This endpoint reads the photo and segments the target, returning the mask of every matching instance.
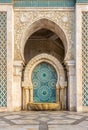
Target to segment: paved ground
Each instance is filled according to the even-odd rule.
[[[32,111],[24,112],[26,111],[22,111],[20,112],[12,112],[4,113],[0,113],[0,130],[88,130],[88,113],[82,113],[70,112],[50,111]]]

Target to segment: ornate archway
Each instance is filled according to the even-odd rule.
[[[43,13],[41,10],[33,12],[30,9],[28,12],[24,10],[20,13],[19,11],[15,12],[16,19],[15,20],[15,43],[14,60],[15,58],[14,69],[15,71],[14,78],[19,75],[18,73],[18,68],[20,68],[21,70],[19,72],[23,72],[22,71],[21,66],[24,61],[24,65],[26,68],[25,63],[27,64],[29,62],[25,62],[24,53],[25,46],[29,37],[37,31],[41,29],[46,29],[50,30],[56,34],[61,40],[64,46],[65,50],[65,55],[63,63],[66,61],[66,69],[68,72],[68,98],[68,109],[70,110],[74,110],[76,105],[75,87],[75,63],[73,59],[74,58],[73,49],[73,45],[74,39],[73,41],[74,35],[74,29],[70,27],[73,23],[73,13],[72,11],[70,18],[67,11],[64,16],[63,13],[55,10],[51,11],[46,10],[45,9]],[[21,94],[21,80],[22,82],[21,74],[18,82],[17,82],[14,80],[15,83],[13,83],[18,85],[20,89],[19,90]],[[19,63],[21,65],[18,65],[18,61]],[[36,17],[34,17],[35,15],[36,13]],[[63,80],[63,75],[62,78]],[[60,84],[61,86],[61,81]],[[26,85],[28,84],[23,84]],[[19,25],[19,29],[18,27]],[[64,86],[63,84],[62,86]],[[55,15],[56,14],[58,15]],[[19,97],[19,94],[18,95]],[[21,102],[20,103],[21,105]]]
[[[31,59],[27,65],[25,69],[24,76],[24,81],[22,83],[23,91],[24,95],[23,99],[25,100],[23,101],[24,107],[23,105],[24,109],[27,109],[27,105],[29,102],[33,102],[33,89],[32,76],[31,78],[32,74],[32,73],[35,67],[39,64],[43,62],[48,63],[54,67],[56,71],[58,76],[57,77],[57,82],[55,88],[56,86],[56,102],[62,102],[62,108],[64,108],[65,104],[64,99],[66,95],[65,95],[64,91],[66,86],[67,86],[67,82],[65,80],[65,76],[64,69],[60,62],[54,57],[48,54],[43,53],[43,54],[38,55]],[[60,100],[60,97],[62,95],[64,96],[62,96]]]
[[[39,19],[31,24],[30,26],[25,29],[25,33],[24,31],[21,39],[20,48],[20,50],[21,56],[24,62],[25,62],[24,53],[24,48],[27,41],[30,36],[34,33],[43,28],[51,30],[53,32],[61,39],[65,49],[65,58],[66,56],[68,47],[67,40],[66,36],[64,32],[61,28],[62,27],[58,27],[60,26],[58,25],[53,21],[47,18],[41,18],[43,19]]]

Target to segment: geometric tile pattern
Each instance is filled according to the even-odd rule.
[[[88,106],[88,12],[82,12],[82,79],[83,93],[83,106]]]
[[[33,89],[33,98],[34,102],[56,102],[56,90],[57,74],[55,68],[49,64],[45,62],[41,62],[43,63],[38,64],[34,69],[32,73],[32,77]]]
[[[6,46],[7,42],[6,44],[7,38],[7,30],[6,32],[7,28],[7,13],[5,12],[0,12],[0,107],[5,107],[7,104],[7,44]]]

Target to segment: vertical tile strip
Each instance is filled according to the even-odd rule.
[[[7,105],[7,44],[6,46],[7,42],[7,13],[5,12],[0,12],[0,107],[6,107]]]
[[[83,93],[83,106],[88,106],[88,12],[82,12],[82,79]]]

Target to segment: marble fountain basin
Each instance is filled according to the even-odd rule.
[[[61,106],[60,103],[28,103],[28,109],[31,108],[33,110],[60,110]]]

